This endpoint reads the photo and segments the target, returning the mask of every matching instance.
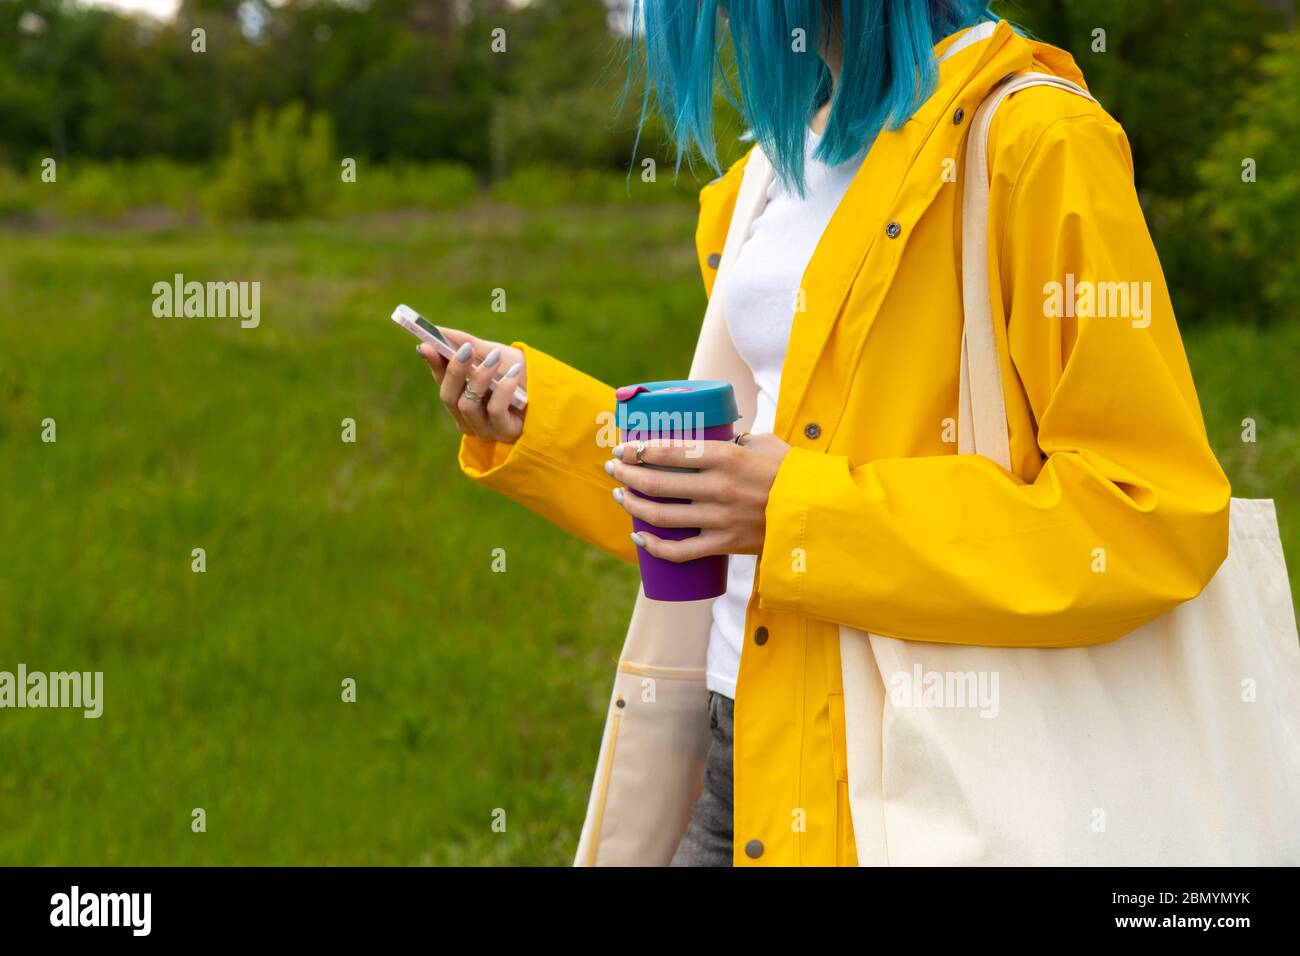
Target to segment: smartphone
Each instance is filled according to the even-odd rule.
[[[395,309],[391,317],[392,321],[423,341],[429,344],[445,359],[450,360],[455,356],[456,349],[434,324],[409,307],[403,304]],[[527,394],[523,388],[517,386],[509,404],[521,411],[527,406]],[[494,387],[500,384],[503,376],[497,376],[491,380]],[[477,369],[479,364],[472,364],[470,369]]]

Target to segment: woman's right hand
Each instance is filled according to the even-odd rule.
[[[461,331],[439,326],[444,335],[458,350],[455,358],[446,361],[429,345],[423,343],[416,348],[430,367],[440,386],[440,398],[462,434],[475,436],[482,440],[515,443],[522,432],[525,413],[509,405],[515,386],[525,387],[526,372],[524,352],[500,343],[480,339]],[[492,388],[492,379],[501,373],[505,376],[499,388]],[[480,367],[471,372],[470,367],[477,361]]]

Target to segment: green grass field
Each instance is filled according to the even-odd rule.
[[[567,864],[581,823],[612,674],[637,575],[461,477],[453,461],[457,437],[411,340],[386,319],[398,300],[488,337],[525,339],[610,382],[669,377],[687,367],[704,298],[694,260],[692,207],[558,209],[538,213],[481,203],[453,213],[381,216],[329,223],[174,231],[0,231],[0,670],[104,670],[104,717],[94,721],[68,710],[0,710],[0,864]],[[1300,442],[1294,372],[1300,329],[1293,323],[1266,329],[1196,325],[1186,335],[1212,437],[1239,495],[1278,498],[1291,567],[1300,555]],[[151,286],[179,271],[188,279],[261,281],[261,327],[243,331],[234,319],[155,319]],[[191,549],[206,549],[207,572],[191,572]],[[507,550],[507,573],[491,572],[493,548]],[[1257,421],[1258,442],[1242,443],[1242,419]],[[341,441],[342,419],[356,419],[357,443]],[[206,810],[207,832],[191,832],[191,810]],[[507,290],[508,312],[489,309],[496,287]],[[56,420],[57,443],[40,441],[44,418]],[[357,702],[341,701],[343,679],[357,680]],[[496,810],[505,810],[506,832],[493,831]]]

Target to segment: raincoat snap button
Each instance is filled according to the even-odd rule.
[[[719,267],[721,259],[721,255],[718,253],[713,253],[708,256],[707,261],[708,266],[714,269]]]
[[[958,106],[953,116],[953,121],[954,125],[958,125],[964,120],[964,109]]]
[[[761,841],[757,840],[749,840],[745,847],[745,852],[748,857],[752,859],[758,859],[764,851],[764,847]]]
[[[764,626],[759,626],[754,633],[754,640],[756,644],[761,646],[766,644],[769,634],[768,629]]]
[[[901,233],[901,225],[897,222],[890,222],[887,227],[886,232],[888,237],[892,239],[898,237]]]
[[[620,698],[616,700],[616,706],[621,709],[625,707],[625,700]]]
[[[816,423],[808,423],[804,429],[804,436],[810,439],[817,439],[821,433],[821,427]]]

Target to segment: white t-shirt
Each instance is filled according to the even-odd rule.
[[[806,189],[803,198],[786,190],[775,176],[769,188],[766,206],[754,222],[721,290],[728,329],[737,349],[750,368],[758,390],[756,414],[749,431],[756,434],[773,431],[780,382],[798,294],[804,273],[823,233],[861,164],[862,156],[830,168],[811,155],[822,136],[809,129],[806,150]],[[730,556],[727,593],[715,600],[707,656],[707,687],[733,699],[744,640],[745,617],[756,570],[755,555]]]

